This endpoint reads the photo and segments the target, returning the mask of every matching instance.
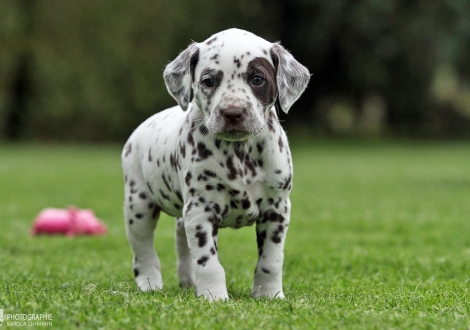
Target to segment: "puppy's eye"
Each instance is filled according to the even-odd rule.
[[[257,86],[261,85],[264,81],[265,80],[261,77],[257,75],[252,78],[252,84],[256,86]]]
[[[207,78],[202,81],[202,83],[207,87],[214,87],[215,85],[215,80],[212,78]]]

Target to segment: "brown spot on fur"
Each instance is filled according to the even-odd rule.
[[[243,78],[250,87],[253,93],[258,100],[260,100],[263,105],[269,105],[274,103],[278,92],[277,89],[276,80],[275,69],[271,63],[265,58],[257,57],[248,63],[247,71],[243,74]],[[255,85],[252,83],[254,76],[258,76],[264,79],[263,83],[259,85]]]

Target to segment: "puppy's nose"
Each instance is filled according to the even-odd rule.
[[[240,122],[244,119],[245,115],[245,111],[244,108],[238,107],[228,107],[228,108],[221,110],[222,114],[223,117],[226,122],[230,124],[236,124]]]

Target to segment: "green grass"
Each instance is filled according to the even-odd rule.
[[[53,315],[53,328],[154,329],[254,329],[468,329],[470,321],[470,144],[463,142],[432,143],[428,142],[369,142],[296,140],[292,146],[295,169],[291,224],[286,243],[284,273],[285,300],[251,299],[250,290],[257,255],[254,228],[221,231],[219,241],[221,261],[226,270],[230,301],[212,304],[195,297],[193,290],[181,290],[177,283],[172,219],[165,216],[160,221],[155,244],[163,265],[164,288],[162,292],[141,293],[135,287],[131,266],[131,252],[125,237],[121,204],[123,197],[119,146],[7,145],[0,145],[0,307],[7,313],[48,313]],[[64,207],[70,205],[91,208],[106,222],[109,231],[106,237],[30,237],[29,232],[33,219],[41,209],[49,206]]]

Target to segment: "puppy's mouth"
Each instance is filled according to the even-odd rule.
[[[242,141],[248,139],[251,135],[250,133],[246,131],[233,129],[228,131],[222,132],[215,135],[219,139],[227,141]]]

